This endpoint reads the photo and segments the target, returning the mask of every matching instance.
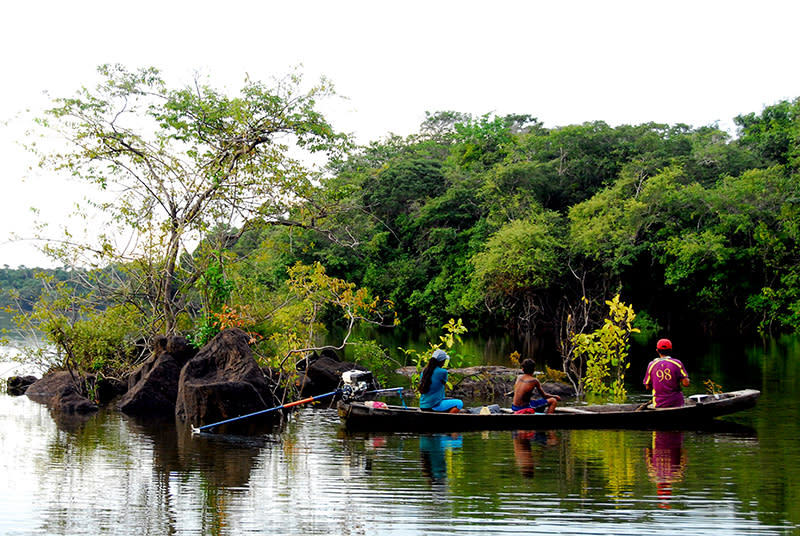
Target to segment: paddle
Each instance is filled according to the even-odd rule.
[[[306,398],[263,410],[240,416],[217,422],[197,427],[192,426],[192,433],[199,433],[227,423],[238,421],[243,419],[276,411],[299,405],[329,397],[341,393],[340,389],[327,393]]]

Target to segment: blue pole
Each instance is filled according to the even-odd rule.
[[[197,433],[225,424],[250,417],[264,414],[317,400],[335,395],[341,392],[338,388],[337,390],[327,393],[310,397],[278,406],[240,416],[217,422],[197,427],[192,426],[192,432]]]
[[[402,392],[404,389],[404,387],[395,387],[397,388],[377,389],[379,390],[368,391],[363,394],[369,394],[374,394],[390,392]]]

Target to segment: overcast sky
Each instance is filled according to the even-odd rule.
[[[8,241],[11,231],[25,234],[34,221],[29,207],[39,207],[41,217],[58,224],[80,196],[64,180],[30,173],[31,159],[19,146],[29,119],[24,110],[42,110],[45,90],[53,96],[70,96],[80,85],[94,85],[97,64],[122,63],[131,68],[155,66],[174,84],[188,83],[198,70],[216,87],[237,90],[246,76],[264,81],[285,74],[298,64],[309,82],[326,75],[347,100],[328,103],[329,117],[338,129],[354,133],[364,143],[393,133],[404,135],[416,132],[427,111],[452,110],[476,115],[517,113],[533,115],[550,127],[600,120],[616,125],[648,122],[685,123],[697,127],[715,123],[732,131],[734,117],[800,95],[800,71],[797,67],[797,25],[800,20],[800,2],[795,0],[727,1],[570,0],[484,1],[459,0],[353,1],[209,1],[141,0],[136,2],[27,0],[4,4],[0,39],[2,80],[0,97],[0,174],[4,191],[0,222],[0,266],[46,266],[30,243]]]

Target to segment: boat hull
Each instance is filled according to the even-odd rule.
[[[339,416],[347,429],[358,431],[393,431],[438,432],[482,430],[531,430],[554,429],[664,429],[689,429],[704,425],[716,418],[752,408],[760,395],[759,390],[747,390],[690,398],[682,408],[647,409],[635,404],[570,407],[558,407],[555,414],[517,414],[506,412],[488,414],[470,413],[459,413],[455,414],[427,411],[415,407],[389,406],[382,408],[371,407],[363,402],[340,402],[338,406]]]

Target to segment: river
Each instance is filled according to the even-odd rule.
[[[558,430],[550,432],[482,432],[452,435],[350,434],[343,429],[333,409],[308,406],[292,413],[283,427],[259,436],[194,435],[182,423],[139,421],[108,410],[88,418],[62,419],[28,398],[0,394],[0,535],[204,535],[289,534],[317,535],[596,534],[800,534],[800,339],[786,338],[761,344],[709,346],[690,368],[695,390],[706,376],[731,389],[744,385],[763,390],[757,407],[732,417],[713,430],[683,431]]]

